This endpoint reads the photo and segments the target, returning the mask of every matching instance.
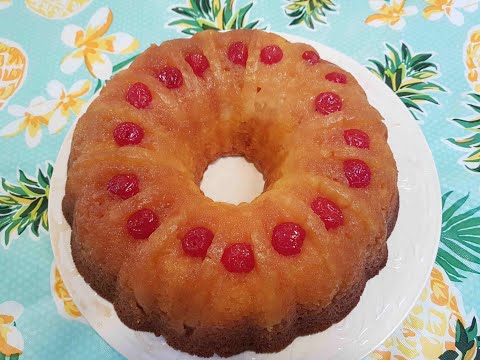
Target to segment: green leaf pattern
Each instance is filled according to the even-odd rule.
[[[444,269],[451,281],[460,282],[466,278],[466,273],[480,274],[480,206],[464,211],[462,210],[469,197],[468,194],[458,199],[451,204],[447,206],[447,202],[453,192],[451,191],[444,194],[442,198],[443,209],[441,241],[436,260],[437,263]]]
[[[459,149],[469,153],[462,160],[468,170],[478,173],[480,172],[480,94],[474,93],[467,94],[472,100],[466,105],[473,111],[473,115],[469,118],[464,119],[454,118],[453,120],[457,125],[470,132],[468,136],[461,138],[448,138],[447,141]]]
[[[459,320],[457,320],[455,332],[455,346],[456,350],[448,350],[441,354],[439,358],[441,360],[467,359],[480,360],[480,337],[478,333],[478,328],[477,321],[476,317],[473,317],[471,325],[466,328],[463,323]],[[475,357],[473,358],[474,353]]]
[[[248,21],[248,15],[253,6],[253,2],[247,4],[237,10],[234,4],[234,0],[189,0],[185,6],[174,6],[171,10],[182,17],[173,20],[169,25],[181,29],[181,32],[188,35],[192,35],[198,32],[209,30],[253,29],[254,28],[266,29],[266,27],[259,26],[261,20]]]
[[[20,359],[21,355],[17,354],[14,354],[10,356],[5,356],[5,355],[0,353],[0,360],[16,360]]]
[[[368,60],[372,65],[367,68],[378,77],[390,88],[394,91],[410,111],[414,118],[419,120],[419,114],[424,113],[423,104],[428,103],[438,105],[439,103],[432,94],[435,92],[446,92],[444,88],[432,80],[438,77],[438,66],[434,63],[429,61],[433,55],[432,53],[424,53],[414,54],[405,43],[402,43],[400,50],[389,44],[385,44],[387,52],[384,56],[384,62],[374,59]]]
[[[328,24],[327,19],[327,14],[332,13],[337,11],[336,5],[333,0],[287,0],[287,4],[285,6],[285,12],[287,16],[293,18],[289,24],[290,26],[299,25],[304,25],[313,30],[315,29],[315,24],[320,24],[324,25]]]
[[[39,168],[35,177],[31,177],[25,174],[23,170],[18,170],[18,181],[16,184],[8,182],[5,178],[1,178],[0,191],[0,240],[4,248],[8,248],[11,243],[11,240],[21,235],[27,230],[35,237],[39,236],[41,230],[48,231],[48,219],[47,214],[50,185],[50,181],[53,171],[53,164],[47,163],[45,171]]]

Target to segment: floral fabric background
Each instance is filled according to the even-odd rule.
[[[298,35],[323,43],[345,53],[367,67],[398,95],[418,122],[432,150],[440,176],[443,196],[443,221],[441,241],[435,266],[417,304],[395,333],[370,355],[367,359],[480,359],[480,196],[480,19],[479,0],[364,0],[360,1],[332,0],[145,0],[141,2],[84,0],[0,0],[0,359],[121,359],[86,323],[64,285],[53,259],[48,233],[47,212],[50,180],[58,150],[68,130],[90,97],[97,92],[109,77],[127,65],[150,44],[177,37],[185,37],[207,29],[259,28]]]

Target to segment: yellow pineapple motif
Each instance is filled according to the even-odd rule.
[[[64,19],[75,15],[82,11],[85,7],[89,5],[92,0],[26,0],[25,2],[27,7],[32,11],[39,15],[49,19]]]
[[[368,359],[383,360],[436,359],[447,350],[456,351],[455,341],[457,320],[466,325],[474,315],[467,316],[463,307],[463,303],[460,292],[452,285],[445,273],[439,266],[435,265],[432,271],[430,279],[416,304],[398,330],[390,337],[376,350],[369,355]],[[472,360],[475,356],[476,348],[475,346],[466,353],[465,359]]]
[[[23,81],[26,76],[27,68],[27,58],[26,54],[19,45],[9,40],[0,38],[0,111],[7,102],[22,85]]]
[[[480,26],[476,26],[469,31],[468,39],[465,45],[465,50],[464,57],[466,68],[466,76],[472,87],[475,91],[480,93]]]
[[[70,319],[79,320],[83,320],[82,315],[79,310],[75,304],[68,291],[54,262],[52,266],[51,280],[52,294],[57,307],[58,312],[64,317]]]

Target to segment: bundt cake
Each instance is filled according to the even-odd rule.
[[[163,336],[173,348],[201,356],[228,356],[249,350],[257,352],[277,352],[289,345],[296,337],[321,331],[344,318],[357,304],[367,281],[384,267],[387,259],[386,240],[395,224],[398,208],[397,168],[387,141],[387,131],[380,115],[368,102],[365,93],[351,74],[322,58],[312,47],[301,43],[291,43],[279,36],[259,30],[237,30],[226,32],[205,31],[186,39],[178,39],[151,46],[126,69],[113,77],[78,122],[73,136],[63,210],[72,229],[71,250],[77,269],[95,291],[113,304],[120,319],[132,329],[151,332]],[[255,164],[265,177],[265,191],[251,202],[238,205],[216,202],[203,195],[199,185],[206,167],[221,156],[241,155]]]

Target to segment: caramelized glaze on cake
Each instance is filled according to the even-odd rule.
[[[378,112],[369,105],[365,93],[351,74],[321,58],[313,48],[263,31],[239,30],[221,33],[208,31],[197,34],[190,39],[178,39],[151,46],[126,69],[114,76],[78,122],[73,139],[63,211],[72,228],[72,254],[78,269],[94,290],[113,303],[121,320],[131,328],[161,334],[173,348],[202,356],[227,356],[244,351],[272,352],[281,350],[299,336],[321,331],[344,318],[356,305],[368,279],[377,274],[387,261],[386,240],[395,223],[398,209],[397,170],[387,139],[387,130]],[[234,205],[212,201],[203,195],[198,186],[205,168],[214,160],[225,155],[242,155],[254,163],[266,178],[265,191],[250,203]]]

